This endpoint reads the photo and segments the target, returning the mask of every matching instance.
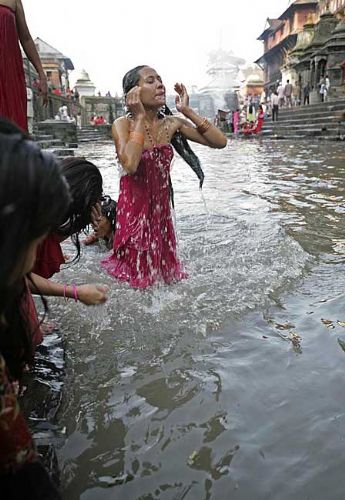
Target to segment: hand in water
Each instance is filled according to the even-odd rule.
[[[128,109],[135,119],[136,118],[141,116],[145,116],[145,109],[142,103],[140,95],[141,90],[139,86],[135,86],[127,93],[126,98],[126,105]]]
[[[77,287],[78,298],[83,304],[88,305],[97,305],[105,303],[107,299],[107,294],[109,291],[109,287],[102,285],[84,284],[86,285],[81,285]]]
[[[176,83],[174,87],[174,88],[178,95],[175,97],[176,108],[179,112],[184,113],[185,109],[189,107],[189,96],[185,86],[181,83]]]

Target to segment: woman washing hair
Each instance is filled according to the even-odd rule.
[[[58,227],[53,229],[50,233],[38,247],[36,260],[31,277],[32,281],[30,286],[32,293],[36,293],[36,286],[43,294],[65,296],[79,300],[85,304],[92,305],[104,302],[106,298],[106,287],[93,284],[88,284],[76,286],[60,284],[47,280],[60,270],[60,266],[65,263],[61,243],[70,236],[76,247],[77,253],[74,261],[79,259],[80,249],[79,234],[96,218],[100,217],[99,211],[102,192],[102,177],[97,167],[83,158],[73,158],[62,160],[62,172],[70,189],[72,201],[67,211],[64,222]]]
[[[189,96],[183,84],[176,84],[176,108],[185,117],[173,116],[165,105],[165,88],[160,77],[154,69],[148,66],[138,66],[127,73],[123,79],[123,90],[126,97],[126,105],[129,111],[128,115],[115,120],[112,130],[118,159],[123,169],[123,174],[120,181],[120,192],[117,209],[117,221],[112,255],[103,261],[103,265],[110,274],[122,281],[128,282],[132,287],[145,288],[162,280],[167,283],[183,279],[186,274],[177,256],[175,235],[170,208],[169,200],[171,192],[170,167],[173,156],[172,144],[176,150],[197,174],[202,187],[204,176],[198,159],[190,147],[186,139],[214,148],[224,148],[227,142],[226,137],[205,118],[201,117],[189,107]]]

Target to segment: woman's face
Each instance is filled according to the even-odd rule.
[[[166,91],[161,78],[154,69],[149,67],[145,67],[139,71],[140,78],[138,84],[141,88],[141,92],[140,94],[141,100],[144,106],[159,108],[166,104]]]
[[[102,216],[95,231],[95,233],[96,237],[101,238],[106,238],[104,237],[110,238],[112,235],[112,228],[111,223],[106,216]]]

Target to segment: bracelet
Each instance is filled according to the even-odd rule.
[[[78,298],[77,287],[74,283],[72,286],[73,290],[73,294],[75,302],[78,302]]]
[[[134,132],[130,132],[129,137],[129,141],[133,142],[143,147],[144,145],[145,139],[144,134],[141,134],[143,133],[132,131]]]
[[[206,131],[210,128],[211,124],[206,117],[204,117],[200,125],[196,127],[199,133],[203,135]]]

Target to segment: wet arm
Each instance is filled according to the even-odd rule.
[[[135,174],[141,158],[143,147],[137,140],[132,140],[130,135],[131,131],[144,137],[144,118],[138,117],[134,121],[130,131],[130,125],[127,118],[121,118],[115,121],[112,128],[112,133],[115,144],[117,155],[120,163],[128,174]]]
[[[27,25],[24,11],[21,0],[16,0],[16,16],[17,28],[20,41],[26,55],[35,68],[39,75],[39,80],[47,79],[41,63],[35,44],[32,38]]]
[[[75,298],[75,292],[77,292],[77,299],[86,305],[98,305],[104,303],[107,299],[108,288],[102,285],[92,284],[77,285],[77,287],[70,285],[66,285],[51,281],[31,272],[31,280],[28,280],[30,291],[34,294],[39,292],[43,295],[60,297]]]
[[[204,118],[200,117],[193,109],[187,108],[183,113],[186,118],[191,121],[179,118],[178,119],[180,123],[179,128],[180,132],[188,139],[201,144],[206,145],[212,148],[220,149],[225,147],[227,143],[227,140],[225,136],[217,127],[212,124],[210,126],[204,134],[201,134],[197,129],[198,126],[202,125]]]

